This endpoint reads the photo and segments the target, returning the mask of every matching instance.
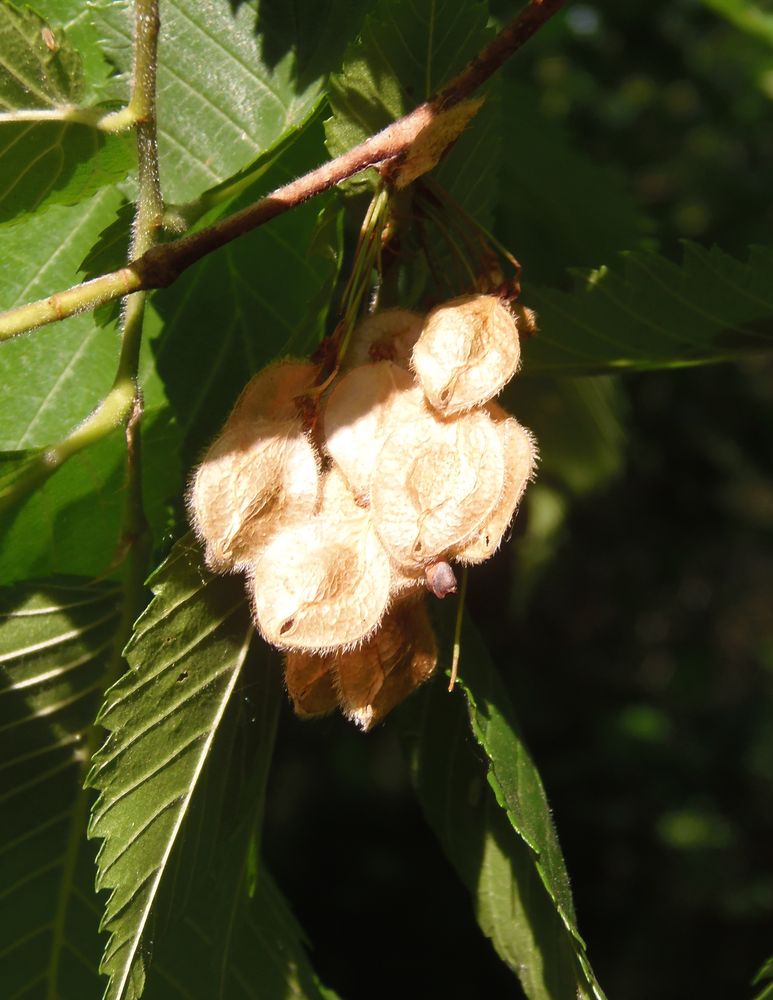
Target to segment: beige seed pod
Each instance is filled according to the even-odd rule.
[[[505,466],[504,487],[500,497],[488,518],[478,531],[456,554],[456,560],[465,566],[480,563],[491,557],[499,546],[527,486],[534,475],[538,458],[536,442],[532,434],[497,404],[491,402],[487,408],[492,416],[503,445]]]
[[[299,717],[312,717],[328,714],[338,708],[338,697],[330,671],[331,661],[329,656],[294,651],[287,654],[285,660],[285,684],[295,712]]]
[[[267,640],[280,648],[323,651],[358,644],[375,629],[382,617],[389,598],[389,560],[370,521],[369,512],[358,506],[339,473],[333,467],[325,479],[321,509],[312,519],[284,528],[265,546],[252,570],[254,609],[258,627]]]
[[[461,412],[482,404],[497,394],[516,372],[520,358],[520,342],[514,317],[498,297],[486,295],[469,295],[454,299],[438,307],[429,314],[413,351],[412,366],[430,404],[442,414],[449,415]]]
[[[375,313],[362,321],[355,330],[346,357],[346,367],[350,368],[376,361],[389,360],[406,369],[409,367],[413,348],[421,333],[423,318],[420,314],[404,309],[394,308]]]
[[[424,398],[408,372],[388,360],[372,364],[363,365],[347,373],[335,386],[326,403],[323,418],[326,448],[355,495],[363,500],[369,497],[371,478],[376,457],[387,435],[402,422],[413,419],[425,410]]]
[[[381,626],[363,646],[344,654],[333,654],[331,670],[343,712],[365,731],[369,730],[431,675],[437,665],[437,648],[435,638],[423,602],[413,600],[401,602],[385,616]]]
[[[391,558],[407,575],[442,558],[452,556],[486,521],[502,493],[504,482],[504,457],[501,437],[488,415],[482,411],[473,411],[446,422],[428,411],[414,421],[400,425],[387,438],[377,457],[371,485],[371,507],[374,524]]]
[[[226,430],[235,425],[260,419],[291,420],[299,415],[294,399],[304,394],[315,384],[320,370],[318,366],[304,360],[285,360],[270,364],[255,375],[247,384],[240,395],[223,430]]]
[[[311,516],[318,503],[320,482],[318,457],[314,448],[302,430],[300,419],[277,421],[263,419],[247,422],[229,422],[229,427],[211,447],[197,471],[189,495],[189,507],[194,530],[205,545],[205,560],[210,567],[221,572],[244,568],[254,559],[257,552],[282,525]]]

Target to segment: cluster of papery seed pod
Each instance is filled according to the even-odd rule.
[[[189,495],[193,525],[205,545],[207,562],[215,571],[245,571],[257,626],[266,640],[286,652],[286,684],[297,713],[321,715],[338,707],[366,730],[433,673],[437,659],[436,645],[422,597],[428,589],[441,598],[457,588],[451,562],[468,565],[485,561],[498,547],[536,465],[536,447],[531,434],[492,400],[519,368],[519,328],[509,308],[496,296],[470,295],[443,304],[424,317],[401,309],[373,315],[356,330],[345,369],[319,400],[320,367],[308,361],[281,361],[253,377],[197,472]]]

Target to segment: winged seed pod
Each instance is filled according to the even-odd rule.
[[[363,365],[345,374],[331,392],[326,404],[323,417],[326,448],[356,496],[366,499],[369,495],[371,478],[376,457],[385,439],[400,423],[414,419],[425,411],[424,397],[408,372],[388,360],[377,363]]]
[[[404,309],[394,308],[375,313],[362,321],[355,330],[346,357],[346,367],[349,368],[375,361],[389,360],[406,369],[410,366],[411,354],[422,329],[423,318],[420,314]]]
[[[205,560],[210,567],[221,572],[245,568],[254,558],[256,552],[282,524],[311,516],[319,499],[319,462],[314,448],[303,432],[299,418],[292,421],[256,421],[244,426],[232,426],[210,448],[196,474],[189,497],[189,505],[195,530],[205,545]]]
[[[502,438],[486,412],[473,411],[446,422],[428,410],[415,420],[398,426],[387,438],[378,455],[371,484],[371,508],[376,529],[390,556],[404,570],[421,569],[441,558],[450,557],[484,524],[502,494],[504,486],[504,456]]]
[[[437,662],[437,645],[423,601],[410,600],[396,605],[385,617],[381,626],[365,644],[353,651],[333,656],[331,671],[341,707],[345,715],[366,732],[434,673]]]
[[[195,475],[187,498],[194,529],[205,545],[205,559],[211,568],[223,572],[246,567],[280,524],[311,515],[319,499],[319,462],[315,449],[304,433],[293,398],[308,389],[316,379],[317,367],[308,363],[287,361],[271,365],[253,377],[242,392],[220,435],[207,452]]]
[[[520,358],[520,343],[516,323],[511,313],[498,297],[487,295],[468,295],[454,299],[439,306],[428,315],[412,354],[412,366],[430,404],[443,415],[455,414],[482,404],[497,394],[516,372]]]
[[[503,443],[505,468],[504,487],[501,495],[488,518],[475,534],[456,554],[457,561],[464,565],[478,564],[490,558],[499,546],[527,486],[535,473],[538,454],[535,440],[531,432],[520,424],[496,403],[489,403],[487,409],[494,419],[494,423]]]
[[[304,394],[315,384],[320,371],[319,366],[307,361],[289,359],[270,364],[251,378],[240,395],[224,427],[224,431],[234,424],[262,418],[281,420],[293,419],[299,415],[294,399]]]
[[[333,684],[333,678],[330,672],[330,654],[325,655],[296,651],[290,651],[285,658],[285,684],[295,712],[300,717],[311,717],[329,714],[338,707],[338,696]]]
[[[383,616],[389,597],[389,560],[371,523],[369,512],[358,506],[339,473],[333,467],[325,478],[321,510],[313,518],[282,528],[262,550],[252,570],[252,586],[255,615],[259,629],[268,641],[279,648],[323,651],[358,644],[375,629]]]

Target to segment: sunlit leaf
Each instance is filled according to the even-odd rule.
[[[120,613],[120,594],[115,586],[61,579],[0,590],[0,880],[0,914],[5,928],[0,960],[4,996],[54,996],[66,999],[97,995],[100,987],[97,971],[100,950],[98,905],[93,896],[93,848],[85,841],[89,796],[81,788],[91,749],[90,729],[111,661],[115,658],[116,631]]]
[[[89,835],[103,839],[98,856],[97,888],[111,890],[102,925],[111,935],[100,968],[109,977],[108,1000],[140,997],[145,980],[150,934],[160,888],[185,825],[192,799],[206,768],[211,749],[254,636],[240,580],[213,577],[203,568],[197,547],[184,538],[150,582],[156,597],[138,622],[127,652],[129,671],[108,693],[98,721],[111,733],[95,757],[89,781],[101,793],[92,813]]]
[[[134,164],[133,145],[127,137],[104,134],[87,125],[62,122],[2,122],[0,128],[0,222],[53,203],[72,204],[90,196],[102,187],[125,177]],[[63,32],[53,32],[43,19],[28,9],[21,11],[7,3],[0,6],[0,110],[8,112],[24,109],[52,110],[79,104],[85,87],[79,54]]]
[[[292,36],[273,38],[275,46],[285,46],[284,54],[270,66],[264,58],[255,0],[231,4],[228,0],[169,0],[161,6],[162,28],[159,41],[158,114],[160,170],[167,202],[186,201],[244,168],[288,130],[297,126],[309,116],[321,98],[321,76],[298,82]],[[95,6],[95,18],[104,35],[106,50],[121,72],[127,74],[131,64],[132,15],[129,0],[100,0]]]

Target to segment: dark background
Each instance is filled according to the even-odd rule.
[[[522,510],[512,543],[470,577],[469,607],[509,688],[523,733],[545,780],[573,884],[580,925],[592,962],[610,1000],[746,997],[755,971],[773,951],[773,454],[773,365],[751,362],[628,376],[619,380],[626,431],[617,474],[570,503],[536,569],[520,555],[535,511]],[[616,169],[645,219],[647,241],[678,260],[680,238],[714,244],[741,256],[749,243],[771,239],[773,51],[690,0],[666,3],[631,1],[608,5],[578,4],[520,55],[511,71],[536,88],[543,114],[566,125],[575,144],[595,163]],[[314,944],[313,960],[322,979],[348,998],[518,996],[520,989],[477,929],[468,896],[423,820],[401,754],[397,725],[386,724],[365,737],[338,717],[304,725],[287,712],[283,715],[269,791],[265,846],[268,862]]]

